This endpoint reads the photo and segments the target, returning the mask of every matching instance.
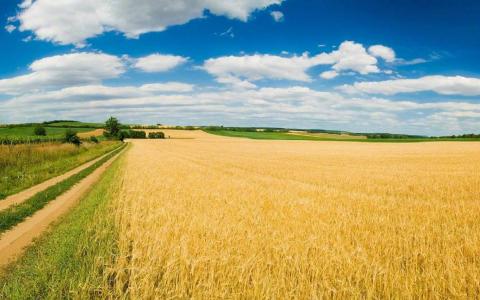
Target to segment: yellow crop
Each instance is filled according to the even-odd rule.
[[[127,294],[134,299],[175,298],[215,299],[222,298],[316,299],[321,298],[480,298],[480,143],[469,142],[393,143],[315,142],[307,141],[263,141],[212,136],[202,132],[168,131],[166,135],[196,139],[136,140],[126,156],[123,168],[121,192],[114,209],[119,235],[119,258],[110,266],[109,281],[118,296]]]

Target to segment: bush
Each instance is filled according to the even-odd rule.
[[[91,136],[90,139],[91,142],[95,143],[99,143],[98,139],[94,136]]]
[[[73,145],[79,146],[81,143],[81,141],[79,137],[78,137],[76,132],[70,129],[68,129],[65,133],[65,142],[75,144]]]
[[[145,139],[146,137],[146,132],[144,131],[133,130],[129,130],[128,133],[128,137],[134,139]]]
[[[148,138],[151,139],[163,139],[165,138],[165,134],[162,132],[151,132],[148,134]]]
[[[46,136],[46,131],[45,127],[40,126],[36,126],[34,129],[34,134],[38,136]]]

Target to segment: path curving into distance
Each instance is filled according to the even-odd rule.
[[[72,207],[85,195],[100,178],[107,168],[124,152],[127,146],[117,154],[104,163],[89,175],[83,179],[70,189],[49,203],[42,209],[38,211],[30,217],[10,230],[0,235],[0,268],[5,266],[13,261],[23,253],[25,249],[35,238],[40,236],[56,219],[66,212]],[[80,167],[84,169],[112,152],[110,152]],[[66,178],[72,174],[65,174],[58,177]]]
[[[22,203],[30,198],[39,192],[43,191],[48,188],[66,179],[75,174],[76,174],[89,167],[118,149],[119,148],[115,148],[115,149],[77,167],[63,174],[49,179],[45,181],[24,190],[18,193],[11,195],[0,201],[0,211],[4,210],[8,208],[13,205],[17,205]]]

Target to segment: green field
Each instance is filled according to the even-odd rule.
[[[265,140],[300,140],[323,141],[338,141],[361,142],[381,142],[398,143],[421,142],[448,141],[480,141],[478,138],[406,138],[398,139],[390,138],[384,139],[380,138],[372,139],[344,138],[340,139],[336,138],[330,138],[310,136],[295,135],[284,132],[267,132],[241,131],[219,130],[203,130],[208,133],[223,136]]]
[[[8,138],[19,137],[30,137],[39,138],[34,133],[34,126],[29,126],[27,127],[0,127],[0,138],[5,138],[10,137]],[[51,137],[62,137],[69,128],[55,127],[45,127],[47,133],[46,138]],[[73,129],[77,132],[85,132],[92,131],[92,128],[84,128],[81,127]]]
[[[102,128],[104,125],[104,123],[91,123],[87,122],[71,121],[61,121],[57,122],[46,122],[45,126],[52,127],[60,127],[79,128]]]

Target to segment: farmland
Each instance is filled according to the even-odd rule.
[[[24,257],[1,278],[0,297],[33,298],[55,297],[150,298],[414,298],[477,298],[480,294],[480,260],[477,253],[480,248],[480,200],[477,195],[480,184],[480,142],[372,143],[238,139],[194,131],[165,130],[168,140],[131,140],[132,146],[79,205],[26,253]]]

